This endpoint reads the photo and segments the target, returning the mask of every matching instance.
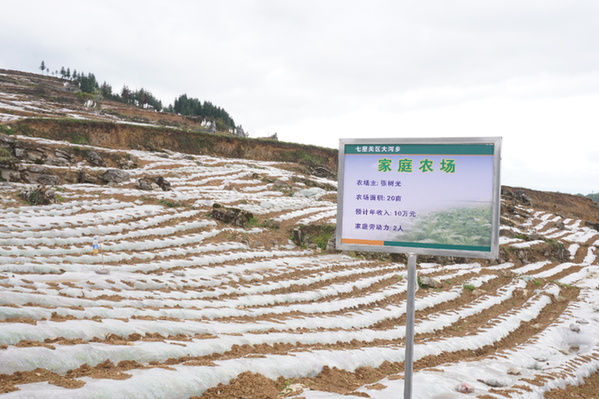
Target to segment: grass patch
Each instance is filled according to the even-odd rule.
[[[577,286],[561,282],[556,280],[552,280],[551,283],[552,283],[560,287],[560,288],[569,289],[580,289]]]
[[[294,162],[302,164],[315,165],[326,164],[327,160],[315,155],[307,150],[301,149],[286,151],[281,153],[281,157],[282,161],[287,162]]]
[[[291,240],[297,245],[303,248],[314,246],[326,251],[328,242],[336,235],[336,225],[301,225],[292,232]]]
[[[71,141],[73,144],[80,145],[90,145],[90,142],[88,137],[86,136],[88,135],[84,135],[77,133],[73,133],[72,136]]]
[[[336,231],[336,226],[332,225],[323,225],[317,235],[312,237],[313,242],[321,249],[325,250],[330,239],[335,235]]]
[[[2,148],[0,148],[0,164],[10,164],[16,162],[17,160],[8,149]]]
[[[280,224],[270,219],[261,220],[257,218],[253,215],[248,221],[247,227],[251,228],[256,227],[263,228],[267,228],[275,230],[279,230],[280,226]]]
[[[40,205],[47,205],[53,203],[57,203],[58,199],[55,193],[43,186],[38,187],[29,189],[25,189],[19,193],[20,198],[24,201],[29,205],[35,206]],[[64,199],[59,196],[60,200],[64,200]]]
[[[186,205],[180,202],[167,199],[160,199],[158,202],[159,204],[164,206],[170,208],[184,207]]]
[[[95,95],[91,93],[79,92],[77,92],[76,95],[77,99],[83,102],[87,101],[88,100],[95,100]]]

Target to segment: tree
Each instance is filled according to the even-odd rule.
[[[131,92],[127,86],[123,86],[121,93],[121,97],[125,103],[129,103],[130,98],[131,96]]]
[[[43,61],[42,61],[40,66],[39,68],[42,72],[43,73],[45,72],[46,68],[45,62]]]
[[[113,99],[112,88],[107,82],[104,82],[101,87],[100,89],[103,97],[109,99]]]
[[[225,110],[212,104],[211,102],[206,101],[203,103],[199,100],[195,98],[189,98],[185,93],[174,100],[173,111],[178,114],[189,116],[194,116],[215,121],[221,130],[235,129],[235,124],[233,120]]]
[[[81,91],[87,93],[93,93],[100,89],[99,85],[94,75],[95,74],[90,73],[86,76],[85,74],[81,73],[78,78],[79,86]]]

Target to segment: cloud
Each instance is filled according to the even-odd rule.
[[[599,166],[588,144],[599,127],[597,116],[599,80],[599,2],[588,0],[479,1],[471,0],[414,2],[338,0],[323,1],[229,0],[218,1],[108,1],[96,2],[23,0],[11,3],[0,17],[0,23],[9,34],[1,38],[0,67],[35,72],[43,59],[53,71],[63,66],[94,73],[99,80],[109,82],[117,92],[125,83],[131,88],[146,88],[167,104],[183,93],[224,107],[253,137],[276,133],[284,140],[336,147],[339,137],[384,137],[505,136],[506,167],[514,167],[513,178],[527,178],[519,168],[532,158],[529,148],[539,149],[527,169],[535,173],[529,184],[539,182],[544,170],[539,166],[557,158],[556,151],[570,163],[585,162],[587,181],[599,181]],[[567,173],[554,167],[554,176]]]

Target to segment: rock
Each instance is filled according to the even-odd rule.
[[[221,205],[215,203],[211,212],[211,216],[215,219],[228,224],[232,224],[241,227],[247,227],[250,221],[254,217],[252,213],[236,208],[228,208]]]
[[[136,186],[138,189],[150,191],[162,189],[164,191],[172,191],[171,184],[167,180],[162,177],[144,177],[136,180]]]
[[[36,180],[37,183],[43,185],[48,185],[53,186],[62,184],[61,183],[61,181],[59,177],[51,174],[41,174]]]
[[[27,171],[31,173],[42,174],[48,173],[48,169],[42,166],[38,165],[32,165],[27,168]]]
[[[515,199],[526,205],[532,206],[532,202],[530,198],[521,190],[517,190],[514,194],[515,194]]]
[[[68,150],[60,149],[55,149],[54,154],[49,155],[46,160],[47,164],[59,166],[66,166],[70,165],[74,163],[74,159],[73,155]]]
[[[45,163],[49,165],[60,166],[67,166],[71,164],[68,160],[60,157],[50,156],[46,159]]]
[[[599,223],[596,223],[588,221],[584,221],[584,225],[587,227],[591,228],[597,231],[599,231]]]
[[[487,378],[489,379],[479,380],[479,381],[491,387],[500,388],[500,387],[504,387],[509,385],[509,382],[505,381],[495,378]]]
[[[305,236],[303,231],[300,227],[293,229],[292,234],[292,240],[296,245],[300,246],[304,244],[304,240]]]
[[[163,177],[159,176],[154,179],[155,183],[164,191],[170,191],[172,190],[170,182],[169,182],[165,179]]]
[[[127,172],[117,169],[111,169],[107,171],[102,175],[102,180],[103,180],[107,183],[120,183],[126,181],[130,179],[130,174]]]
[[[334,236],[332,237],[331,237],[327,243],[326,247],[326,251],[328,252],[332,252],[336,251],[336,237]]]
[[[542,240],[544,238],[537,232],[535,231],[529,234],[529,240],[532,241]]]
[[[291,239],[294,244],[301,247],[305,247],[315,249],[336,251],[336,245],[335,226],[331,225],[324,225],[313,224],[309,225],[303,225],[295,227],[291,232]]]
[[[102,167],[106,166],[105,162],[96,151],[92,150],[87,150],[89,151],[86,151],[86,161],[94,166]]]
[[[521,375],[521,370],[515,367],[510,367],[509,369],[508,367],[507,374],[510,375]]]
[[[560,295],[557,295],[555,298],[556,302],[558,303],[562,303],[567,301],[567,300],[564,296]]]
[[[9,147],[14,146],[17,141],[15,137],[9,135],[1,134],[0,135],[0,147],[5,147],[5,148]]]
[[[508,238],[514,238],[520,234],[519,232],[511,229],[504,228],[500,228],[500,236]]]
[[[161,188],[149,178],[141,178],[136,181],[136,188],[141,189],[139,190],[151,191],[158,190]]]
[[[575,323],[571,323],[569,327],[570,330],[576,333],[579,333],[581,328],[580,329],[580,325]]]
[[[45,152],[41,149],[35,148],[29,148],[25,150],[24,149],[23,157],[26,161],[31,162],[38,163],[42,163],[46,160],[47,156]]]
[[[128,158],[118,159],[117,163],[120,169],[134,169],[138,167],[136,161],[132,159]]]
[[[82,169],[77,171],[77,179],[78,183],[101,184],[100,183],[99,179],[96,175],[90,174],[86,169]]]
[[[31,205],[46,205],[57,202],[54,191],[46,188],[43,186],[30,186],[23,189],[19,194],[22,199]]]
[[[20,173],[16,171],[8,169],[0,168],[0,176],[4,181],[8,182],[12,182],[19,181],[20,179]]]
[[[473,393],[474,391],[474,389],[470,384],[466,383],[461,383],[456,387],[456,391],[462,393]]]
[[[38,165],[31,165],[25,168],[20,168],[20,180],[31,184],[52,185],[57,185],[61,184],[61,179],[57,176],[52,174],[48,168]]]
[[[327,168],[323,166],[318,166],[309,169],[309,173],[312,175],[319,177],[332,179],[336,179],[337,177],[336,173]]]
[[[441,284],[439,281],[427,276],[421,276],[419,282],[420,287],[425,288],[441,288]]]

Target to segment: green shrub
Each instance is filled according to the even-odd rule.
[[[161,199],[157,202],[160,204],[169,208],[181,207],[185,206],[184,204],[180,202],[174,201],[167,199]]]
[[[90,142],[88,137],[86,136],[88,135],[83,135],[78,133],[74,133],[72,136],[71,142],[74,144],[81,145],[90,145]]]
[[[8,149],[2,148],[0,148],[0,163],[11,163],[16,161],[17,160]]]
[[[474,285],[470,284],[465,284],[464,283],[463,288],[470,291],[473,291],[477,288]]]

